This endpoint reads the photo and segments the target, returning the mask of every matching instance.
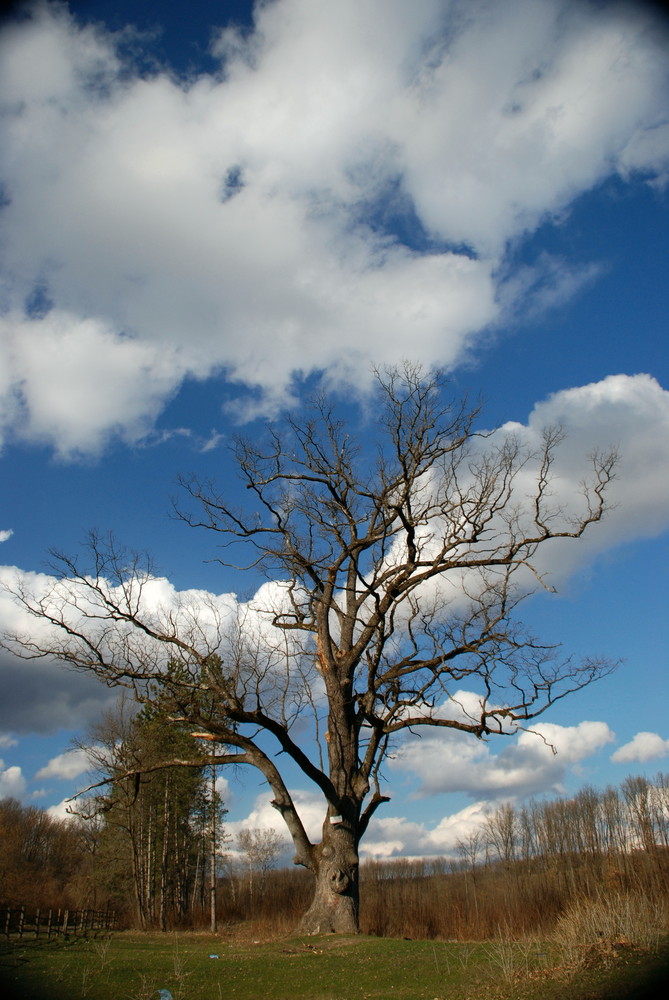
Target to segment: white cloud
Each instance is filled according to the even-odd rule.
[[[18,741],[12,736],[8,734],[0,734],[0,747],[9,748],[18,745]]]
[[[62,799],[61,802],[46,809],[47,815],[56,820],[64,820],[70,822],[76,821],[77,817],[72,811],[73,804],[66,799]]]
[[[246,641],[259,644],[266,659],[263,681],[266,708],[270,709],[276,703],[290,713],[289,702],[292,697],[295,705],[303,700],[309,667],[297,659],[291,667],[290,686],[285,684],[285,644],[278,644],[269,617],[263,610],[271,600],[286,600],[286,585],[270,582],[262,585],[253,601],[242,603],[233,593],[215,594],[195,589],[179,591],[167,578],[148,576],[141,584],[141,611],[144,621],[166,634],[175,629],[181,638],[192,642],[199,651],[217,651],[224,657],[232,623],[242,622]],[[79,728],[97,719],[102,709],[111,705],[116,695],[88,671],[65,670],[55,657],[21,660],[7,650],[0,652],[0,680],[7,694],[0,704],[0,727],[21,732]],[[60,641],[60,631],[38,616],[33,618],[11,594],[22,591],[38,601],[62,603],[71,626],[80,627],[84,615],[104,619],[108,612],[89,587],[69,578],[59,580],[48,575],[0,566],[0,635],[30,635],[31,641],[49,648]],[[108,651],[123,645],[126,653],[162,666],[164,662],[164,645],[129,625],[116,622],[102,640]],[[123,600],[113,583],[107,583],[110,601]],[[57,763],[74,762],[76,757],[67,757]],[[279,671],[282,684],[275,682]]]
[[[21,380],[20,405],[17,410],[17,434],[28,439],[53,444],[61,454],[99,451],[111,429],[118,431],[126,441],[133,443],[147,434],[167,397],[177,385],[180,377],[179,369],[168,356],[161,356],[160,349],[114,332],[108,323],[97,319],[82,319],[66,311],[54,310],[39,321],[11,313],[0,320],[1,341],[7,354],[7,368]]]
[[[528,451],[540,451],[542,434],[545,428],[561,428],[566,437],[556,451],[552,470],[551,503],[568,515],[582,515],[587,511],[582,496],[582,481],[592,476],[591,455],[615,448],[619,455],[615,478],[606,493],[607,511],[602,521],[588,531],[577,542],[556,540],[541,546],[532,561],[538,572],[547,575],[547,583],[560,586],[580,567],[591,562],[598,554],[630,541],[655,536],[667,528],[669,520],[669,394],[648,374],[628,375],[610,375],[598,382],[561,391],[536,404],[525,424],[508,423],[495,433],[497,440],[506,434],[515,435]],[[516,498],[526,506],[526,497],[534,494],[537,472],[537,462],[530,462],[516,481]]]
[[[652,759],[666,756],[669,752],[669,740],[665,740],[655,733],[645,731],[637,733],[630,742],[622,746],[612,754],[611,761],[619,763],[644,762]]]
[[[581,480],[586,470],[583,457],[596,448],[615,443],[621,448],[621,466],[611,494],[615,506],[601,525],[597,525],[577,543],[550,543],[534,560],[539,570],[550,574],[550,582],[559,584],[602,552],[628,541],[659,533],[669,522],[669,396],[652,377],[617,375],[596,383],[559,392],[535,406],[526,424],[506,425],[500,433],[516,433],[529,448],[537,446],[543,425],[561,424],[568,435],[557,455],[554,486],[557,501],[569,509],[578,498]],[[0,663],[6,696],[0,705],[0,727],[14,731],[45,731],[93,720],[113,697],[108,690],[89,678],[67,672],[45,662],[19,663],[6,655]],[[239,605],[234,594],[214,595],[199,591],[178,592],[169,580],[155,578],[144,588],[144,599],[151,613],[161,614],[170,609],[178,615],[184,629],[196,627],[215,649],[220,626],[241,608],[249,613],[281,595],[273,583],[264,584],[249,605]],[[0,627],[9,631],[40,628],[40,622],[26,620],[7,595],[0,594]],[[44,593],[55,581],[43,574],[28,573],[11,567],[0,567],[0,583],[17,579],[28,588]],[[422,744],[427,758],[434,744],[436,755],[454,753],[459,760],[463,748],[425,739]],[[472,755],[474,763],[487,753],[481,744],[472,743],[466,753]],[[503,784],[510,779],[493,769],[486,779]],[[519,496],[525,489],[525,480],[521,477],[518,484]],[[483,780],[485,767],[473,770]],[[567,758],[561,753],[558,770]]]
[[[14,532],[11,529],[7,530],[0,530],[0,543],[7,541],[13,536]]]
[[[669,140],[669,124],[664,123],[650,129],[644,130],[635,134],[622,152],[620,159],[620,165],[623,175],[631,174],[636,171],[654,173],[655,177],[651,183],[658,187],[665,187],[667,182],[668,174],[666,151]]]
[[[516,433],[530,447],[538,442],[542,426],[561,423],[568,436],[558,455],[555,484],[557,499],[567,506],[574,503],[584,471],[583,455],[613,442],[618,444],[623,458],[611,498],[617,505],[605,520],[576,544],[556,543],[537,559],[538,569],[552,573],[551,582],[562,583],[569,575],[608,548],[661,531],[669,522],[669,394],[647,375],[617,375],[597,383],[565,390],[536,405],[526,424],[507,425],[502,431]],[[566,768],[577,760],[588,739],[592,748],[599,749],[608,735],[604,723],[583,724],[562,740],[565,730],[551,730],[543,723],[535,727],[559,747],[559,757],[553,758],[536,738],[526,741],[522,735],[494,758],[487,744],[434,734],[403,750],[396,765],[415,772],[423,783],[424,792],[461,789],[473,795],[534,791],[561,783]],[[3,652],[0,656],[0,672],[4,694],[0,707],[0,732],[51,732],[92,722],[115,695],[96,681],[43,661],[19,662]],[[144,598],[151,613],[175,612],[186,629],[196,627],[213,643],[222,623],[234,616],[239,607],[248,610],[276,600],[281,593],[272,582],[263,585],[249,605],[239,605],[234,594],[213,595],[202,591],[178,592],[169,580],[155,578],[145,587]],[[0,592],[0,631],[40,630],[40,622],[27,620],[7,595]],[[16,581],[43,594],[55,582],[48,576],[0,566],[0,583]],[[643,759],[623,755],[645,752],[650,744],[646,742],[619,749],[613,759]]]
[[[615,738],[607,723],[586,721],[570,728],[544,722],[536,724],[531,732],[520,732],[517,737],[502,737],[497,741],[483,742],[454,730],[440,730],[423,737],[410,739],[399,749],[389,766],[396,772],[407,773],[419,780],[419,795],[430,795],[463,792],[477,799],[495,800],[519,798],[549,790],[560,790],[570,767],[593,755]],[[460,701],[462,693],[458,692],[455,697]]]
[[[226,829],[236,838],[241,829],[248,828],[256,828],[262,830],[274,829],[286,842],[287,847],[291,842],[287,828],[280,814],[272,807],[269,793],[258,795],[252,809],[244,819],[235,821],[226,822]],[[291,794],[299,815],[309,838],[316,842],[320,840],[322,825],[326,810],[326,805],[323,798],[319,793],[297,789],[292,789]]]
[[[165,75],[140,78],[123,66],[110,35],[76,26],[63,5],[39,4],[30,18],[0,35],[0,91],[6,112],[2,168],[7,202],[2,211],[6,257],[0,374],[0,430],[51,445],[63,455],[98,452],[111,434],[132,442],[145,435],[186,376],[205,378],[219,372],[260,391],[257,406],[267,412],[288,398],[294,374],[317,372],[365,388],[371,359],[381,363],[403,359],[410,336],[412,359],[453,368],[472,351],[481,332],[526,295],[533,276],[514,281],[502,267],[506,246],[612,173],[665,175],[668,151],[666,60],[660,31],[649,30],[648,16],[619,4],[603,8],[570,0],[470,0],[445,6],[437,0],[375,0],[314,4],[309,0],[279,0],[256,9],[257,31],[244,41],[229,31],[219,42],[225,72],[184,85]],[[569,261],[542,262],[536,267],[551,271],[550,294],[560,300],[579,283]],[[390,198],[393,216],[429,235],[428,249],[408,248],[379,209]],[[476,253],[455,252],[463,243]]]
[[[286,825],[280,814],[271,806],[271,794],[265,793],[257,796],[252,809],[245,818],[237,820],[226,820],[225,827],[232,840],[227,853],[234,859],[242,856],[236,845],[239,833],[244,829],[274,830],[283,842],[282,854],[278,863],[282,865],[290,865],[293,852],[292,841]],[[299,789],[291,789],[291,796],[310,840],[315,843],[320,842],[323,820],[327,809],[323,796],[316,792]]]
[[[227,778],[223,774],[217,773],[215,784],[216,791],[220,796],[225,806],[229,807],[232,796],[230,784]]]
[[[361,857],[382,859],[397,856],[419,856],[455,854],[457,841],[484,822],[491,803],[480,801],[467,806],[452,815],[444,816],[433,826],[411,820],[404,816],[388,816],[382,811],[373,817],[360,847]],[[235,840],[242,829],[273,829],[284,839],[286,847],[285,863],[289,863],[289,852],[293,847],[286,827],[280,816],[271,805],[270,795],[266,793],[258,796],[249,814],[242,819],[226,822],[226,830]],[[322,825],[325,814],[325,804],[321,795],[316,792],[294,789],[291,793],[308,835],[313,842],[320,842]],[[234,856],[236,852],[233,845],[231,852]]]
[[[71,780],[86,772],[89,768],[89,763],[85,751],[78,749],[74,749],[65,752],[49,760],[49,762],[36,773],[35,780],[44,779],[60,779]]]
[[[0,759],[0,798],[10,797],[20,799],[25,795],[27,786],[26,781],[22,773],[21,767],[17,766],[4,767],[4,762]]]
[[[376,815],[372,820],[361,846],[361,857],[381,859],[399,856],[412,856],[455,855],[457,851],[457,842],[464,839],[482,824],[486,817],[489,803],[475,802],[455,813],[444,817],[433,827],[402,817]]]
[[[563,726],[545,722],[539,722],[532,727],[533,732],[521,732],[518,737],[518,746],[528,749],[548,759],[554,758],[556,754],[566,763],[578,763],[597,752],[615,739],[615,735],[606,723],[597,721],[585,721],[573,726]],[[542,742],[537,744],[535,733],[541,738]]]

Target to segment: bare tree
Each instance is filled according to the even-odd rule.
[[[513,807],[508,802],[499,807],[490,815],[486,819],[483,825],[483,834],[486,839],[488,846],[492,848],[495,856],[500,860],[509,863],[516,860],[518,851],[519,831],[518,817]]]
[[[475,880],[476,870],[479,863],[480,859],[485,853],[486,844],[484,832],[480,829],[476,829],[471,831],[465,836],[456,841],[456,849],[464,865],[470,869]]]
[[[130,686],[146,702],[158,688],[172,699],[174,715],[206,732],[225,748],[216,762],[253,765],[264,774],[295,845],[295,861],[316,875],[314,900],[303,921],[303,932],[356,931],[358,924],[358,846],[377,808],[389,798],[381,791],[381,767],[391,745],[417,728],[448,728],[480,739],[515,732],[559,699],[608,673],[612,664],[597,659],[575,664],[529,634],[514,617],[520,601],[542,583],[534,558],[539,548],[556,539],[577,539],[602,516],[615,462],[614,453],[592,455],[590,477],[572,497],[558,497],[552,471],[561,433],[548,429],[536,454],[507,432],[481,436],[473,427],[479,411],[445,401],[440,377],[409,366],[378,374],[375,419],[365,451],[324,398],[316,400],[305,423],[289,417],[269,428],[264,442],[237,441],[235,458],[251,504],[241,510],[211,484],[186,479],[187,506],[178,513],[190,526],[210,529],[221,543],[220,563],[264,572],[269,582],[239,618],[213,599],[166,608],[151,602],[152,568],[98,537],[91,538],[91,565],[60,555],[57,581],[48,593],[32,594],[18,587],[15,596],[37,623],[31,633],[4,637],[6,644],[23,656],[51,656],[112,683]],[[271,744],[321,791],[326,805],[320,842],[311,842]],[[454,702],[457,686],[465,683],[477,692],[476,708]]]
[[[274,868],[285,846],[281,837],[274,828],[265,829],[253,828],[244,828],[239,833],[237,839],[238,846],[244,854],[249,875],[249,882],[250,896],[253,897],[254,889],[254,875],[258,876],[258,891],[261,896],[263,892],[268,872]]]
[[[477,829],[469,832],[465,837],[458,839],[455,846],[463,864],[468,867],[471,874],[474,911],[478,918],[477,872],[478,861],[486,848],[485,837],[481,830]],[[469,894],[467,883],[465,883],[467,895]]]

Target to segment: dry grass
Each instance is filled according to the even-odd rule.
[[[616,893],[591,899],[584,897],[575,900],[557,921],[555,932],[555,938],[569,960],[576,964],[611,963],[635,951],[655,953],[669,931],[669,902],[647,897],[639,893]]]

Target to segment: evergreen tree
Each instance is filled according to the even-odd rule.
[[[188,756],[192,761],[194,740],[187,727],[169,720],[165,708],[156,703],[144,706],[134,715],[122,704],[116,712],[108,713],[83,745],[97,779],[110,784],[108,793],[94,796],[85,812],[102,819],[96,848],[98,880],[118,899],[133,899],[136,920],[141,928],[156,927],[167,930],[169,925],[191,921],[207,909],[206,884],[212,857],[218,857],[225,839],[223,820],[225,812],[220,795],[211,789],[210,770],[203,755],[201,766],[162,766]]]

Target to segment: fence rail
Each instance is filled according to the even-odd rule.
[[[33,939],[59,937],[66,939],[79,936],[84,937],[114,930],[116,926],[116,912],[109,910],[30,909],[22,905],[21,907],[0,907],[1,931],[7,939],[15,937],[21,938],[32,937]]]

